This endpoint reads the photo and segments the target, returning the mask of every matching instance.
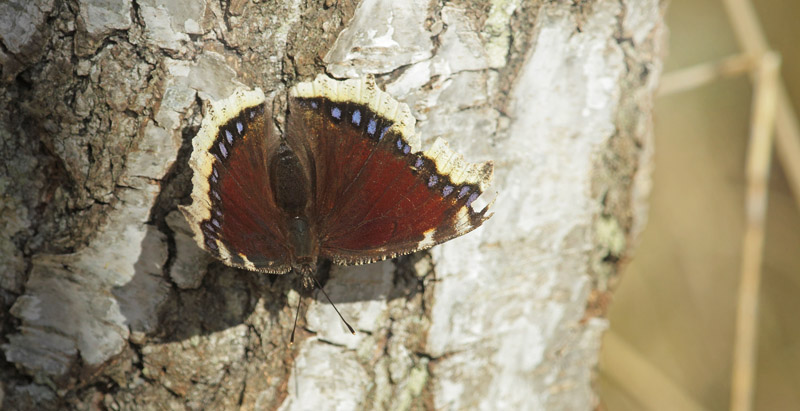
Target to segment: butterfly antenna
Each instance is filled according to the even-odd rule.
[[[302,304],[302,298],[298,298],[298,304],[296,312],[296,316],[294,322],[289,345],[292,345],[294,342],[295,332],[297,323],[299,316],[300,308]]]
[[[345,320],[335,305],[325,291],[316,278],[312,276],[313,279],[317,288],[323,293],[336,312],[339,316],[340,318],[347,327],[351,333],[351,334],[355,335],[355,331],[351,325]]]

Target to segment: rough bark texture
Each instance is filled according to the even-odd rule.
[[[651,141],[651,104],[662,60],[664,0],[555,2],[514,0],[455,1],[331,0],[311,2],[156,0],[11,0],[0,3],[2,82],[0,101],[0,400],[3,409],[63,408],[254,409],[587,409],[596,405],[591,382],[606,321],[601,317],[618,267],[643,221]],[[338,78],[373,73],[386,90],[413,108],[425,147],[442,135],[471,161],[495,159],[495,216],[478,231],[424,253],[357,268],[323,267],[320,273],[328,293],[359,332],[349,336],[325,301],[303,291],[293,276],[270,276],[234,270],[215,262],[197,248],[175,206],[188,200],[190,174],[186,162],[206,101],[227,97],[237,86],[257,87],[274,92],[276,112],[281,112],[288,86],[324,71]],[[299,299],[308,306],[295,346],[286,344]]]

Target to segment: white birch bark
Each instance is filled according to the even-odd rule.
[[[500,0],[473,3],[387,0],[304,2],[80,0],[72,3],[11,0],[0,5],[0,30],[3,83],[0,98],[0,294],[3,304],[0,342],[6,362],[0,362],[0,403],[4,409],[108,406],[113,408],[374,409],[591,409],[598,403],[591,383],[607,321],[602,317],[619,266],[644,221],[652,142],[651,111],[664,43],[663,2],[602,0],[579,3]],[[279,109],[292,82],[311,79],[322,70],[339,79],[373,73],[385,90],[411,107],[425,148],[439,135],[472,162],[495,160],[494,216],[480,229],[423,254],[354,268],[332,267],[325,289],[358,331],[356,337],[346,333],[325,299],[301,298],[308,305],[295,346],[286,345],[300,289],[290,276],[274,277],[234,270],[215,262],[195,246],[176,207],[189,194],[188,149],[202,115],[201,104],[225,97],[241,85],[273,91]]]

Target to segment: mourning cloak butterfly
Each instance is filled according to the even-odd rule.
[[[272,117],[263,92],[239,90],[227,99],[212,104],[193,143],[190,165],[193,170],[192,205],[181,208],[192,228],[198,244],[229,266],[279,275],[293,270],[308,280],[321,257],[343,265],[368,263],[424,249],[472,231],[489,218],[487,206],[478,212],[471,207],[492,179],[492,162],[471,164],[449,148],[444,140],[437,139],[430,151],[418,152],[419,138],[414,132],[415,121],[408,107],[377,88],[373,79],[337,81],[321,75],[315,81],[298,84],[291,89],[284,136],[273,135]]]

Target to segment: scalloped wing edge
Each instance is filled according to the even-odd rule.
[[[367,75],[359,79],[336,80],[320,73],[314,81],[297,83],[290,91],[290,96],[304,98],[324,97],[336,102],[352,102],[368,106],[372,111],[394,122],[393,129],[401,135],[404,142],[410,146],[413,152],[420,152],[420,138],[415,132],[415,120],[408,105],[397,101],[394,97],[378,88],[373,75]],[[431,148],[421,154],[433,161],[439,174],[448,176],[454,184],[468,184],[478,186],[482,193],[489,185],[493,176],[493,165],[491,161],[476,163],[468,163],[461,154],[452,150],[444,139],[437,138]]]
[[[189,164],[193,172],[192,181],[191,204],[186,206],[181,205],[179,208],[191,227],[195,241],[201,249],[208,249],[204,243],[204,237],[200,224],[204,221],[211,218],[211,210],[210,187],[209,180],[215,159],[209,151],[220,131],[221,127],[240,114],[243,107],[251,107],[264,104],[266,97],[262,90],[258,88],[251,90],[240,88],[235,91],[227,98],[211,102],[202,120],[200,129],[192,141],[193,150],[189,160]],[[242,253],[236,254],[243,260],[243,264],[237,264],[233,263],[232,253],[218,240],[214,240],[218,248],[219,256],[226,264],[255,271],[273,272],[268,268],[258,269]],[[279,274],[285,271],[274,271]]]

